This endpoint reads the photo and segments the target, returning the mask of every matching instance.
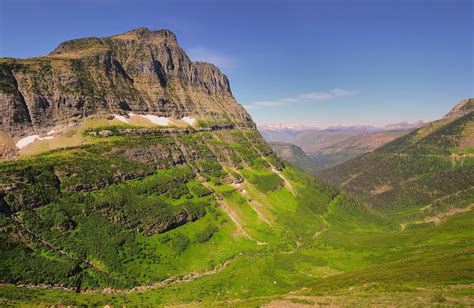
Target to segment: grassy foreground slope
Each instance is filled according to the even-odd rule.
[[[0,304],[24,304],[28,303],[89,305],[126,304],[173,305],[189,303],[199,306],[218,305],[251,305],[287,303],[350,303],[357,298],[359,305],[368,301],[398,303],[402,296],[413,302],[472,303],[473,259],[472,211],[447,218],[440,226],[424,225],[403,230],[383,215],[369,207],[351,200],[322,184],[312,177],[280,162],[256,131],[228,129],[198,131],[190,129],[172,131],[110,127],[87,132],[95,142],[82,146],[56,150],[36,156],[2,163],[0,167],[0,246]]]

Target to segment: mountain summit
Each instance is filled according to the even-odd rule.
[[[190,117],[205,121],[224,121],[247,127],[254,127],[249,115],[242,106],[237,103],[232,95],[228,79],[213,63],[193,62],[179,45],[175,35],[170,30],[150,30],[146,28],[139,28],[122,34],[100,38],[94,37],[77,39],[63,42],[47,56],[25,59],[0,58],[0,122],[3,132],[12,137],[45,132],[59,123],[75,117],[82,118],[93,116],[108,116],[112,114],[126,115],[130,112],[178,119]]]

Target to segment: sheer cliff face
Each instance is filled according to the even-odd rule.
[[[84,117],[96,115],[124,114],[131,111],[137,114],[151,114],[179,119],[186,116],[204,120],[232,122],[238,126],[254,127],[252,120],[243,107],[236,102],[232,95],[227,77],[213,64],[191,61],[178,43],[174,34],[167,30],[153,31],[143,28],[118,35],[104,38],[86,38],[68,41],[61,44],[47,56],[29,59],[0,59],[0,124],[3,131],[11,136],[25,135],[29,133],[42,131],[60,122],[75,117]]]

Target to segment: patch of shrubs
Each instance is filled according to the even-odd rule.
[[[218,230],[219,229],[215,226],[208,225],[204,230],[196,234],[196,239],[195,237],[196,242],[201,243],[207,242]]]
[[[180,233],[177,233],[171,240],[171,244],[176,253],[180,254],[183,253],[190,244],[191,242],[189,238],[189,237],[184,234]]]

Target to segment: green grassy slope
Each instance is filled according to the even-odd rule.
[[[180,133],[141,132],[113,130],[113,136],[95,138],[93,144],[64,149],[0,164],[1,205],[0,226],[0,304],[70,304],[81,305],[130,304],[166,305],[190,303],[198,306],[221,305],[251,306],[282,300],[313,302],[315,296],[327,295],[323,300],[347,301],[349,287],[361,298],[377,298],[387,293],[392,297],[402,291],[452,303],[472,298],[468,287],[474,279],[471,269],[473,240],[471,212],[448,217],[440,226],[425,224],[403,230],[381,213],[334,191],[314,178],[279,161],[255,131],[224,130]]]
[[[472,209],[474,201],[474,160],[472,139],[474,135],[474,112],[455,118],[446,118],[433,122],[370,153],[328,170],[322,173],[322,178],[339,187],[347,193],[364,201],[383,211],[404,226],[408,224],[431,223],[438,223],[448,216]]]

